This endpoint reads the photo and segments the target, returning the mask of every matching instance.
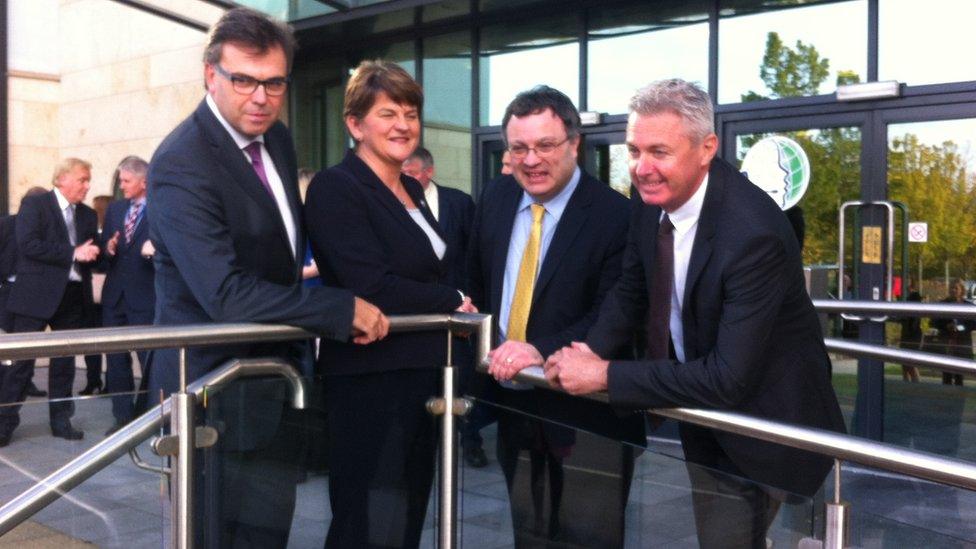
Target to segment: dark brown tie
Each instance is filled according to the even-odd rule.
[[[669,358],[670,321],[672,289],[674,272],[673,247],[673,225],[666,213],[661,220],[658,228],[656,248],[649,297],[649,309],[647,329],[647,359],[665,359]]]

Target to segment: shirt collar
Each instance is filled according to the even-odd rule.
[[[707,189],[709,176],[706,172],[705,177],[697,190],[687,202],[672,212],[668,214],[669,218],[673,225],[676,232],[683,234],[692,228],[697,222],[700,216],[705,194]]]
[[[60,191],[56,186],[54,189],[55,195],[61,212],[71,205],[68,201],[63,195]]]
[[[243,149],[254,141],[263,142],[263,135],[252,138],[243,134],[231,126],[220,113],[215,102],[209,93],[207,93],[205,100],[209,108],[220,123],[233,139],[238,148]]]
[[[581,170],[577,165],[569,181],[563,189],[554,197],[546,202],[542,203],[548,213],[558,222],[567,205],[570,198],[577,187],[581,177]],[[531,196],[523,191],[521,200],[517,211],[521,212],[537,202]]]

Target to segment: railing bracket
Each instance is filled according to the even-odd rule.
[[[150,441],[150,445],[153,451],[157,456],[164,457],[170,457],[178,455],[179,441],[179,437],[175,435],[156,436]],[[211,447],[216,444],[218,438],[218,434],[217,430],[209,426],[197,426],[195,429],[195,447],[198,449],[203,449]]]

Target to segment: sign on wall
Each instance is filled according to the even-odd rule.
[[[771,136],[762,139],[754,144],[747,152],[740,168],[747,178],[770,195],[783,211],[790,208],[800,201],[808,188],[810,177],[810,167],[808,157],[800,145],[793,140],[782,136]]]

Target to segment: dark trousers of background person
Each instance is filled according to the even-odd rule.
[[[131,352],[107,354],[107,362],[105,392],[112,394],[112,412],[117,424],[125,424],[134,417],[134,398],[132,393],[135,389]],[[131,310],[122,298],[117,305],[102,307],[101,316],[103,326],[110,327],[149,325],[153,322],[153,310],[141,311]],[[137,355],[140,363],[140,370],[144,375],[149,351],[139,351]]]
[[[567,547],[619,548],[624,546],[625,510],[634,469],[635,450],[632,446],[542,420],[535,391],[499,390],[497,456],[506,480],[510,500],[515,548]]]
[[[14,315],[13,331],[17,333],[42,331],[48,325],[52,330],[75,329],[84,326],[84,306],[82,284],[78,282],[68,282],[64,295],[54,315],[48,320],[19,315]],[[60,357],[51,359],[48,374],[48,389],[51,401],[49,405],[50,424],[53,430],[57,431],[68,427],[74,410],[73,401],[56,401],[56,399],[70,399],[75,373],[75,357]],[[21,360],[3,369],[2,384],[0,384],[0,404],[8,404],[23,401],[34,370],[34,360]],[[11,433],[19,424],[19,405],[12,406],[0,406],[0,431]]]
[[[480,434],[480,430],[497,421],[495,407],[483,404],[482,400],[493,400],[492,396],[486,392],[492,390],[495,384],[485,382],[485,376],[476,374],[476,366],[474,362],[474,355],[470,339],[454,338],[452,346],[454,356],[452,360],[458,374],[459,385],[461,394],[474,397],[473,407],[460,423],[460,436],[462,448],[466,450],[470,448],[481,448],[483,444],[483,438]]]
[[[329,376],[325,378],[326,403],[328,410],[330,484],[329,495],[333,516],[325,546],[330,549],[357,549],[386,547],[415,548],[419,543],[433,480],[437,442],[434,417],[426,411],[426,401],[438,393],[440,369],[390,371],[360,375]]]
[[[766,532],[775,518],[781,503],[756,483],[750,481],[728,457],[709,430],[682,424],[683,436],[694,436],[700,440],[698,448],[702,452],[693,456],[686,456],[686,466],[691,483],[695,522],[700,547],[704,549],[766,549]]]
[[[85,355],[84,359],[86,366],[86,387],[102,389],[104,385],[102,382],[103,354],[91,354]],[[102,306],[96,303],[87,307],[85,312],[86,322],[84,327],[89,328],[98,328],[103,326],[102,311]],[[151,317],[149,322],[151,325]]]
[[[3,280],[0,284],[0,329],[7,333],[12,333],[13,329],[13,314],[7,311],[6,305],[8,300],[12,284],[12,283]]]

